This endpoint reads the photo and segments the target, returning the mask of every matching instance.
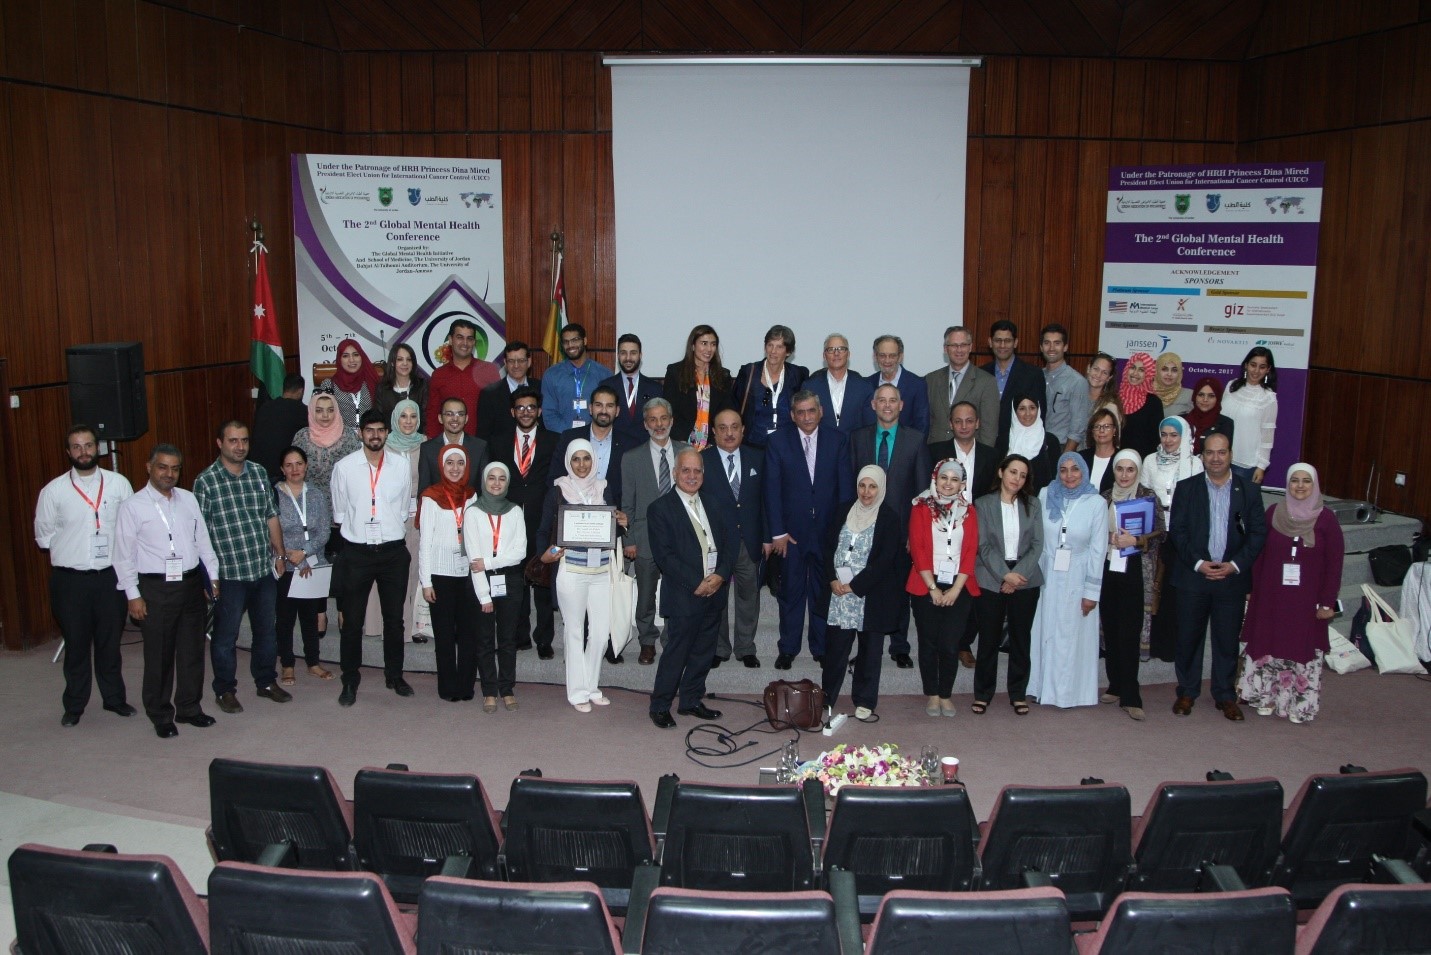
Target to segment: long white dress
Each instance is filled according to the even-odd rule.
[[[1030,672],[1028,695],[1037,698],[1041,704],[1067,707],[1098,704],[1099,615],[1096,609],[1083,616],[1081,600],[1099,600],[1108,544],[1108,503],[1099,495],[1086,495],[1064,509],[1063,520],[1049,516],[1047,487],[1040,494],[1044,517],[1044,550],[1039,560],[1044,582],[1032,628]],[[1055,555],[1059,547],[1061,534],[1071,555],[1068,571],[1054,571]]]

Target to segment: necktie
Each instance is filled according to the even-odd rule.
[[[738,499],[740,492],[740,478],[735,466],[734,453],[727,455],[727,476],[734,496]]]
[[[815,479],[815,461],[814,440],[812,436],[807,435],[803,437],[804,445],[804,451],[810,480],[813,485]]]
[[[961,372],[952,372],[950,396],[950,406],[952,407],[957,394],[962,374]]]
[[[635,407],[634,404],[634,380],[631,376],[627,376],[627,390],[628,416],[634,416]]]
[[[661,455],[659,471],[659,492],[663,494],[667,493],[672,488],[672,479],[670,466],[667,454],[667,450],[663,448],[661,451]]]
[[[694,529],[700,546],[703,558],[709,550],[708,540],[701,517],[697,500],[690,502],[689,511]]]
[[[890,453],[889,442],[890,431],[882,431],[880,434],[880,445],[877,457],[877,463],[879,467],[887,472],[889,468]]]
[[[521,449],[519,456],[518,465],[519,470],[522,475],[526,476],[530,468],[532,461],[531,436],[523,433]]]

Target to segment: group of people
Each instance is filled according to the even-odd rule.
[[[449,360],[427,379],[407,344],[394,346],[380,374],[356,340],[339,344],[334,377],[303,406],[304,380],[295,375],[249,426],[227,421],[216,433],[218,456],[187,492],[177,487],[183,452],[160,443],[146,464],[150,482],[136,494],[120,474],[98,469],[95,432],[79,425],[65,438],[71,469],[41,492],[36,540],[51,552],[54,609],[67,642],[63,725],[79,723],[94,677],[108,710],[131,715],[119,669],[118,636],[127,612],[144,632],[144,709],[161,737],[214,722],[202,709],[206,600],[213,600],[212,688],[221,711],[238,714],[235,642],[244,612],[254,635],[250,667],[256,695],[284,703],[296,678],[295,627],[309,675],[334,680],[319,654],[331,597],[339,614],[341,705],[354,705],[361,680],[362,635],[381,631],[385,685],[402,697],[414,694],[403,675],[405,642],[434,640],[440,698],[514,709],[518,649],[554,657],[554,606],[561,608],[568,703],[582,713],[610,703],[600,688],[602,663],[619,664],[633,617],[640,666],[658,664],[649,706],[654,725],[674,727],[670,709],[704,720],[720,716],[703,703],[707,671],[733,659],[756,669],[760,588],[769,582],[780,603],[775,668],[787,671],[804,646],[820,666],[828,703],[836,705],[852,658],[855,717],[873,717],[885,652],[898,668],[918,667],[929,716],[953,716],[952,688],[960,664],[975,669],[975,715],[993,702],[1001,646],[1009,652],[1006,687],[1013,710],[1110,702],[1143,720],[1137,668],[1150,652],[1177,662],[1177,713],[1190,713],[1199,691],[1205,628],[1212,621],[1212,696],[1226,717],[1241,719],[1237,698],[1301,722],[1314,716],[1325,624],[1340,578],[1340,538],[1308,465],[1293,466],[1287,500],[1264,516],[1259,490],[1276,434],[1276,373],[1270,351],[1254,348],[1226,392],[1212,377],[1184,389],[1178,356],[1131,355],[1115,386],[1115,360],[1099,352],[1084,377],[1067,364],[1068,331],[1055,324],[1041,330],[1042,369],[1016,358],[1018,328],[1002,320],[989,330],[990,363],[976,367],[968,328],[945,331],[945,365],[921,377],[904,369],[904,342],[890,334],[873,341],[874,375],[853,372],[849,339],[829,334],[818,371],[794,364],[795,333],[779,324],[766,333],[763,359],[728,372],[714,328],[698,325],[660,383],[642,373],[642,342],[632,334],[619,338],[615,372],[590,358],[581,325],[561,329],[562,359],[537,380],[526,344],[507,342],[498,365],[475,357],[476,327],[460,319],[448,331]],[[569,546],[561,532],[567,509],[610,511],[613,531],[605,546]],[[1234,688],[1244,601],[1250,589],[1247,668]],[[1100,640],[1109,684],[1098,693]]]

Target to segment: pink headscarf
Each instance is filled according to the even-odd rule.
[[[308,423],[309,437],[316,446],[323,448],[332,447],[342,439],[345,429],[336,398],[332,393],[320,391],[314,394],[308,408]],[[315,415],[316,405],[319,400],[333,401],[334,415],[330,425],[319,425]]]
[[[1147,352],[1139,352],[1131,355],[1124,367],[1119,389],[1119,394],[1125,414],[1133,414],[1140,410],[1145,403],[1155,384],[1156,366],[1152,357]],[[1132,385],[1127,380],[1128,367],[1136,363],[1144,370],[1143,385]]]

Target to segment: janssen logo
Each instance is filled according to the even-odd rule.
[[[1156,338],[1135,339],[1131,338],[1125,341],[1125,348],[1132,350],[1150,351],[1156,354],[1160,354],[1168,348],[1171,340],[1169,336],[1163,335]]]

